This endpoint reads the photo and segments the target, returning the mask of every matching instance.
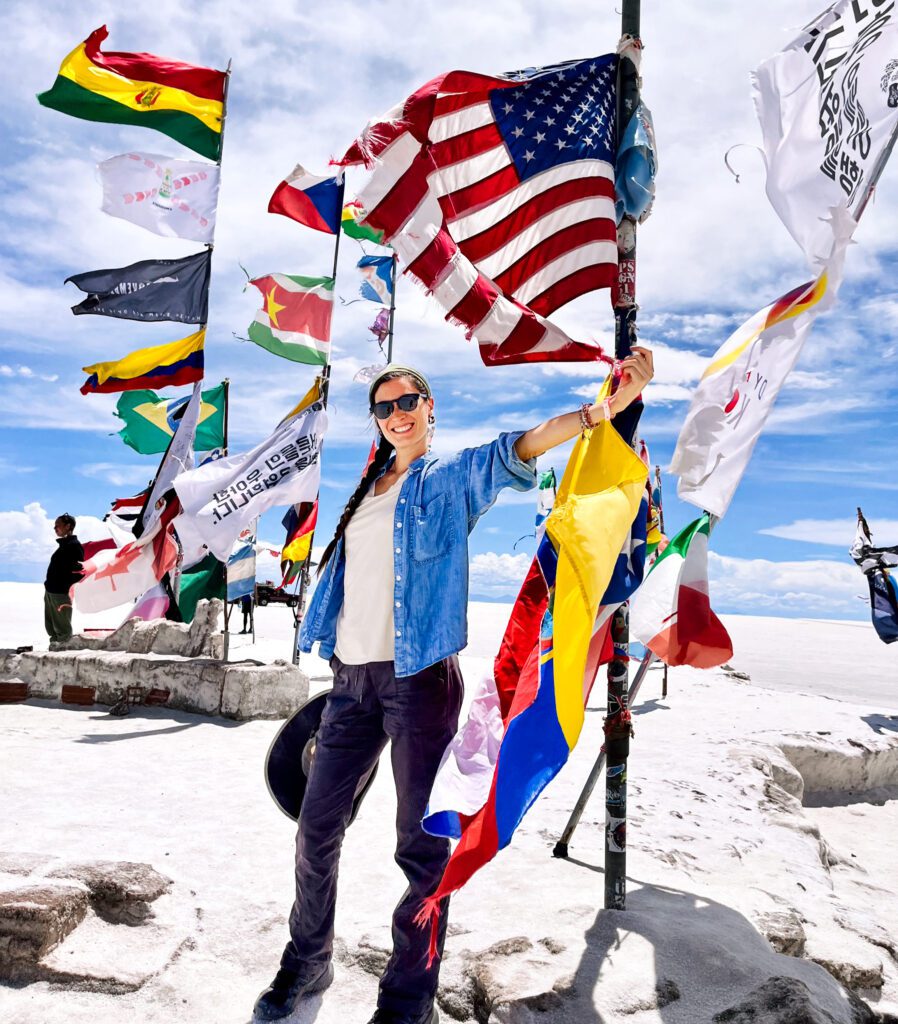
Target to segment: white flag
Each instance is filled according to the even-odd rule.
[[[220,169],[216,164],[178,159],[149,153],[132,152],[108,159],[97,166],[103,189],[103,211],[115,217],[130,221],[160,235],[211,243],[214,235]]]
[[[833,247],[833,229],[829,222],[835,208],[844,208],[857,220],[888,151],[898,120],[898,14],[893,3],[837,0],[782,52],[764,62],[754,74],[755,103],[761,125],[767,162],[767,195],[780,217],[818,273]]]
[[[678,497],[719,517],[725,513],[748,464],[755,445],[784,382],[798,358],[804,342],[818,314],[833,305],[841,281],[844,253],[854,222],[848,219],[829,266],[817,279],[790,292],[759,312],[736,330],[712,358],[694,394],[671,463],[671,470],[679,476]]]
[[[327,423],[327,417],[320,402],[316,402],[279,426],[270,437],[248,453],[216,460],[179,476],[173,483],[185,516],[192,520],[197,532],[215,556],[226,563],[235,540],[250,522],[275,505],[287,505],[314,500],[318,491],[320,475],[320,450]]]
[[[141,530],[145,532],[150,530],[158,519],[164,506],[163,497],[172,487],[176,477],[193,468],[194,456],[194,441],[202,403],[201,395],[202,381],[194,382],[192,395],[184,410],[168,448],[162,459],[156,476],[147,499],[141,519]]]

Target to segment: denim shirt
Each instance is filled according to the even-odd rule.
[[[424,456],[411,463],[398,499],[393,530],[394,590],[393,599],[395,642],[394,669],[397,677],[410,676],[467,646],[468,552],[467,538],[480,516],[491,507],[504,486],[525,492],[536,484],[536,460],[521,461],[513,447],[523,432],[502,433],[494,442],[442,458]],[[335,650],[337,618],[343,602],[345,562],[344,542],[341,538],[319,581],[300,628],[299,649],[308,653],[314,642],[320,642],[319,655],[328,660]]]

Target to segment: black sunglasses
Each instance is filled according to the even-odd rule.
[[[412,412],[418,407],[419,401],[429,396],[419,393],[406,393],[394,400],[376,402],[372,404],[371,411],[378,420],[385,420],[391,416],[396,405],[402,412]]]

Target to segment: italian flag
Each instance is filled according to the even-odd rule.
[[[272,274],[250,281],[263,295],[263,308],[259,310],[248,332],[250,340],[274,354],[295,362],[322,366],[328,362],[334,290],[334,279]]]
[[[725,628],[710,608],[707,566],[710,516],[706,513],[681,531],[656,560],[645,580],[630,603],[630,632],[662,661],[671,666],[687,665],[699,668],[712,668],[725,663],[733,655],[732,643]]]

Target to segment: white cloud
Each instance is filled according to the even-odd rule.
[[[154,476],[157,463],[149,463],[145,465],[126,465],[114,463],[101,462],[82,465],[76,468],[80,474],[89,478],[102,480],[107,483],[117,486],[146,485]]]
[[[712,605],[717,612],[751,612],[755,614],[797,613],[815,615],[825,618],[856,617],[859,606],[858,595],[866,595],[866,584],[860,572],[846,555],[845,561],[814,560],[777,562],[764,559],[746,559],[709,552],[710,589]]]
[[[779,538],[806,543],[840,547],[847,550],[855,538],[856,524],[853,519],[847,517],[842,519],[825,520],[815,519],[800,519],[788,524],[778,525],[760,529],[758,533]],[[877,521],[867,520],[875,538],[874,542],[888,546],[894,539],[898,539],[898,520],[883,519]]]
[[[470,593],[472,598],[515,598],[526,575],[533,557],[525,553],[515,555],[491,552],[474,555],[470,565]]]
[[[0,511],[0,560],[6,563],[47,563],[55,547],[55,537],[53,526],[56,516],[70,510],[62,509],[51,518],[39,502],[30,502],[21,510]],[[82,516],[72,512],[76,519],[76,533],[82,541],[109,537],[109,531],[100,519],[92,516]]]

